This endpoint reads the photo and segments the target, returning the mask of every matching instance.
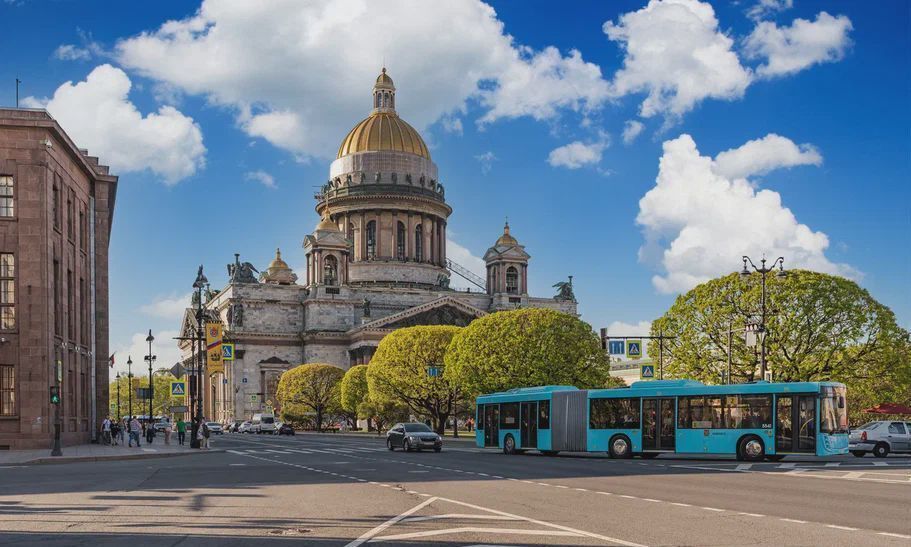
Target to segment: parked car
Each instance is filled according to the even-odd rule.
[[[162,420],[156,421],[153,425],[154,430],[157,432],[163,432],[166,428],[168,426],[169,422],[166,418]]]
[[[241,433],[249,433],[253,432],[250,429],[252,425],[252,421],[244,421],[237,427],[236,432]]]
[[[885,420],[870,422],[850,431],[849,440],[849,450],[855,457],[863,457],[866,453],[871,452],[877,457],[884,458],[890,453],[911,453],[911,422]]]
[[[397,423],[387,432],[386,439],[387,448],[391,451],[399,447],[406,451],[417,450],[419,451],[424,448],[432,449],[436,452],[442,451],[442,438],[423,423]]]
[[[291,435],[291,436],[295,435],[295,431],[291,425],[287,423],[282,423],[279,427],[277,431],[277,435]]]
[[[269,413],[258,413],[253,415],[251,426],[251,432],[260,434],[265,433],[274,434],[276,430],[275,418],[273,414]]]
[[[224,433],[223,427],[220,423],[212,421],[208,421],[210,422],[205,422],[209,430],[211,435],[223,435]]]
[[[244,421],[239,421],[239,420],[230,423],[227,428],[226,428],[228,432],[232,432],[233,433],[238,432],[238,427],[239,429],[240,425],[244,423]]]

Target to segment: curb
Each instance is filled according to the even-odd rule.
[[[139,454],[103,456],[64,457],[48,457],[20,462],[11,463],[7,465],[47,465],[92,462],[117,461],[134,460],[175,457],[197,455],[215,453],[224,453],[226,449],[211,449],[206,451],[199,450],[195,450],[184,452],[177,452],[154,454],[147,453]]]
[[[314,435],[336,436],[366,439],[385,439],[385,434],[377,435],[374,433],[349,433],[333,432],[333,433],[309,431],[297,431],[296,435]],[[445,435],[441,438],[445,441],[460,443],[468,443],[475,444],[475,438],[473,432],[465,436],[461,436],[458,438],[454,438],[449,435]]]

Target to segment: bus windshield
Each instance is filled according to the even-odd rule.
[[[843,387],[824,387],[821,389],[820,410],[820,432],[829,434],[842,433],[847,433],[848,429],[847,406],[845,397],[846,389]]]

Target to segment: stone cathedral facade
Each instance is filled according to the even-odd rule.
[[[560,283],[560,295],[548,298],[529,296],[527,286],[528,253],[510,232],[509,224],[485,254],[487,277],[483,280],[446,258],[446,228],[452,210],[446,201],[446,192],[427,146],[417,131],[396,114],[396,88],[384,68],[373,87],[373,111],[344,137],[329,171],[329,179],[318,194],[316,209],[321,219],[313,231],[302,239],[307,271],[294,273],[276,250],[275,259],[257,276],[255,267],[237,258],[228,267],[230,281],[221,291],[208,293],[204,306],[209,317],[223,322],[226,339],[236,344],[236,361],[226,363],[225,371],[204,379],[206,418],[221,421],[245,419],[274,405],[278,379],[284,371],[303,363],[330,363],[344,368],[369,362],[381,339],[394,329],[417,325],[464,325],[490,312],[521,307],[547,307],[576,315],[577,305],[570,283]],[[195,311],[191,308],[184,313],[181,336],[192,336],[196,327]],[[449,287],[450,275],[465,276],[478,290],[456,290]],[[181,342],[185,365],[193,364],[193,345]]]

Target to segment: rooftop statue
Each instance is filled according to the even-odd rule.
[[[235,253],[235,263],[226,265],[230,283],[258,283],[257,279],[253,272],[259,273],[257,269],[249,262],[240,263],[239,258],[239,253]]]
[[[569,276],[569,281],[562,281],[553,285],[553,287],[558,289],[558,294],[553,297],[557,300],[571,301],[575,302],[576,300],[573,290],[572,283],[572,276]]]

